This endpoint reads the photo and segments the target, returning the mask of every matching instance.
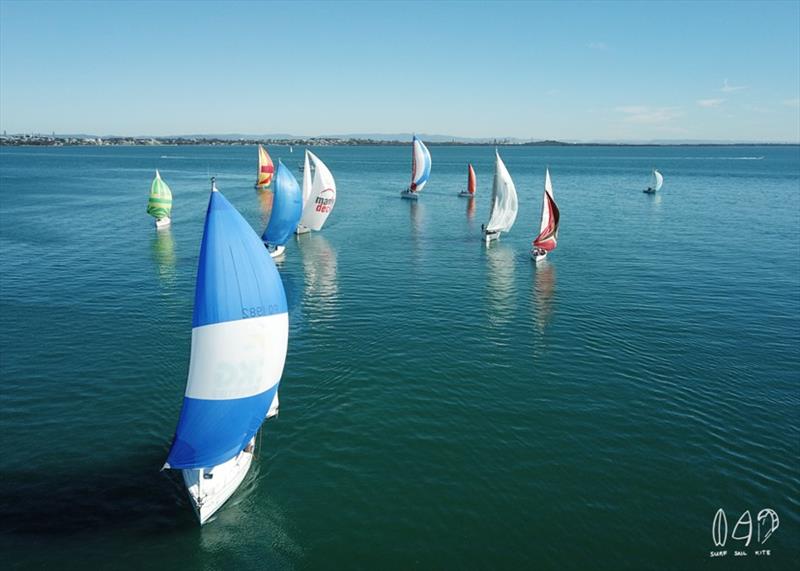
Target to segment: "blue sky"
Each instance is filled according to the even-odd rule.
[[[0,127],[10,133],[23,132],[163,135],[197,133],[288,133],[302,135],[415,132],[472,137],[511,137],[570,140],[712,139],[717,140],[800,141],[800,1],[777,2],[341,2],[51,2],[0,0]]]

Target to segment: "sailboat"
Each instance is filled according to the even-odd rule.
[[[508,232],[514,224],[518,209],[518,201],[514,183],[498,152],[496,150],[496,161],[492,192],[492,202],[489,222],[482,226],[486,246],[493,240],[498,240],[501,232]]]
[[[299,169],[303,172],[302,193],[302,205],[304,208],[311,193],[312,181],[312,174],[310,166],[309,152],[306,148],[304,159],[304,162]],[[310,232],[310,229],[300,222],[294,232],[298,235]]]
[[[212,190],[207,210],[197,273],[192,328],[191,353],[187,385],[175,434],[163,469],[180,469],[194,510],[202,526],[231,497],[243,480],[253,460],[255,436],[265,419],[277,415],[279,384],[285,362],[288,340],[288,321],[287,302],[282,282],[274,263],[247,222],[218,190],[212,177]]]
[[[259,163],[258,167],[257,180],[255,186],[256,189],[261,190],[267,189],[271,184],[275,170],[273,162],[269,155],[262,145],[258,145],[258,149]]]
[[[311,230],[320,231],[335,205],[336,197],[336,188],[335,181],[329,169],[318,157],[309,151],[306,151],[306,162],[310,157],[313,168],[313,175],[305,174],[312,170],[307,167],[304,173],[303,190],[303,209],[297,233],[307,232]],[[306,189],[306,183],[308,179],[308,193]]]
[[[169,226],[171,222],[172,193],[167,184],[161,179],[159,171],[157,169],[155,176],[152,182],[147,209],[147,213],[155,218],[155,226],[157,229]]]
[[[476,186],[476,175],[473,167],[470,163],[468,166],[468,180],[467,189],[459,193],[459,197],[465,197],[472,198],[475,196]]]
[[[286,243],[298,225],[302,212],[302,196],[300,187],[289,169],[279,159],[273,191],[274,195],[272,207],[268,224],[262,236],[263,241],[272,257],[277,257],[284,253]]]
[[[539,235],[532,241],[531,255],[532,259],[537,262],[544,260],[549,252],[556,248],[560,217],[560,213],[553,196],[553,190],[549,170],[550,169],[546,169],[545,183],[543,197],[543,201]]]
[[[431,156],[428,150],[421,140],[413,135],[412,146],[412,176],[410,186],[401,192],[401,197],[409,199],[418,199],[419,193],[423,188],[427,182],[430,175],[431,165]]]
[[[661,189],[663,185],[663,177],[661,173],[655,168],[652,172],[653,180],[652,184],[648,188],[643,191],[644,193],[653,194]]]

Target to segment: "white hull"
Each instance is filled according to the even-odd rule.
[[[251,466],[255,444],[255,438],[253,438],[245,449],[232,459],[213,468],[187,469],[182,470],[184,481],[195,512],[202,526],[233,494],[242,482]]]
[[[419,195],[417,192],[413,192],[409,190],[403,190],[400,194],[402,198],[414,200],[418,199]]]
[[[164,228],[171,225],[171,218],[167,217],[164,218],[155,220],[155,226],[157,229]]]
[[[265,247],[266,247],[269,253],[272,258],[276,258],[284,254],[285,248],[283,245],[279,246],[273,246],[265,243]]]
[[[484,238],[486,245],[489,245],[491,241],[498,240],[499,240],[500,236],[500,232],[499,231],[495,232],[490,232],[484,231]]]
[[[531,250],[530,254],[532,259],[537,263],[541,262],[545,260],[547,256],[546,252],[542,254],[537,252],[533,250]]]
[[[473,198],[475,196],[467,191],[461,191],[458,196],[461,197]]]
[[[295,234],[298,235],[309,233],[311,230],[307,227],[302,225],[298,225],[295,231]]]

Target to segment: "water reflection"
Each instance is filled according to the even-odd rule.
[[[422,239],[422,234],[424,227],[424,205],[419,204],[417,200],[411,200],[409,201],[411,228],[411,241],[415,260],[419,262],[420,247]]]
[[[485,250],[487,262],[487,275],[489,320],[492,325],[499,326],[508,323],[513,315],[516,304],[516,296],[514,284],[515,274],[515,252],[510,245],[494,243],[494,247]]]
[[[534,273],[533,288],[534,306],[536,310],[535,317],[536,328],[542,334],[552,320],[554,309],[554,298],[556,282],[556,277],[555,266],[551,264],[549,260],[545,260],[535,265]]]
[[[174,286],[176,281],[176,260],[174,240],[170,228],[168,227],[157,230],[151,241],[151,251],[157,274],[159,279],[163,286]]]
[[[333,320],[335,316],[338,300],[337,254],[335,250],[325,238],[319,233],[305,234],[298,242],[301,252],[305,280],[303,306],[310,322]]]
[[[467,199],[467,220],[473,220],[474,218],[476,208],[474,196]]]

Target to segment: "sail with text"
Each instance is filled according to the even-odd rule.
[[[306,151],[307,159],[310,158],[313,165],[313,174],[308,197],[305,201],[300,224],[312,230],[317,231],[321,229],[335,205],[336,197],[336,186],[335,181],[329,169],[319,158],[310,151]],[[306,172],[303,174],[305,180]]]
[[[181,412],[165,468],[185,469],[209,469],[227,462],[242,452],[260,428],[276,398],[287,352],[288,336],[288,315],[285,291],[274,262],[251,227],[214,185],[208,205],[198,265],[192,323],[191,353],[187,383]]]

